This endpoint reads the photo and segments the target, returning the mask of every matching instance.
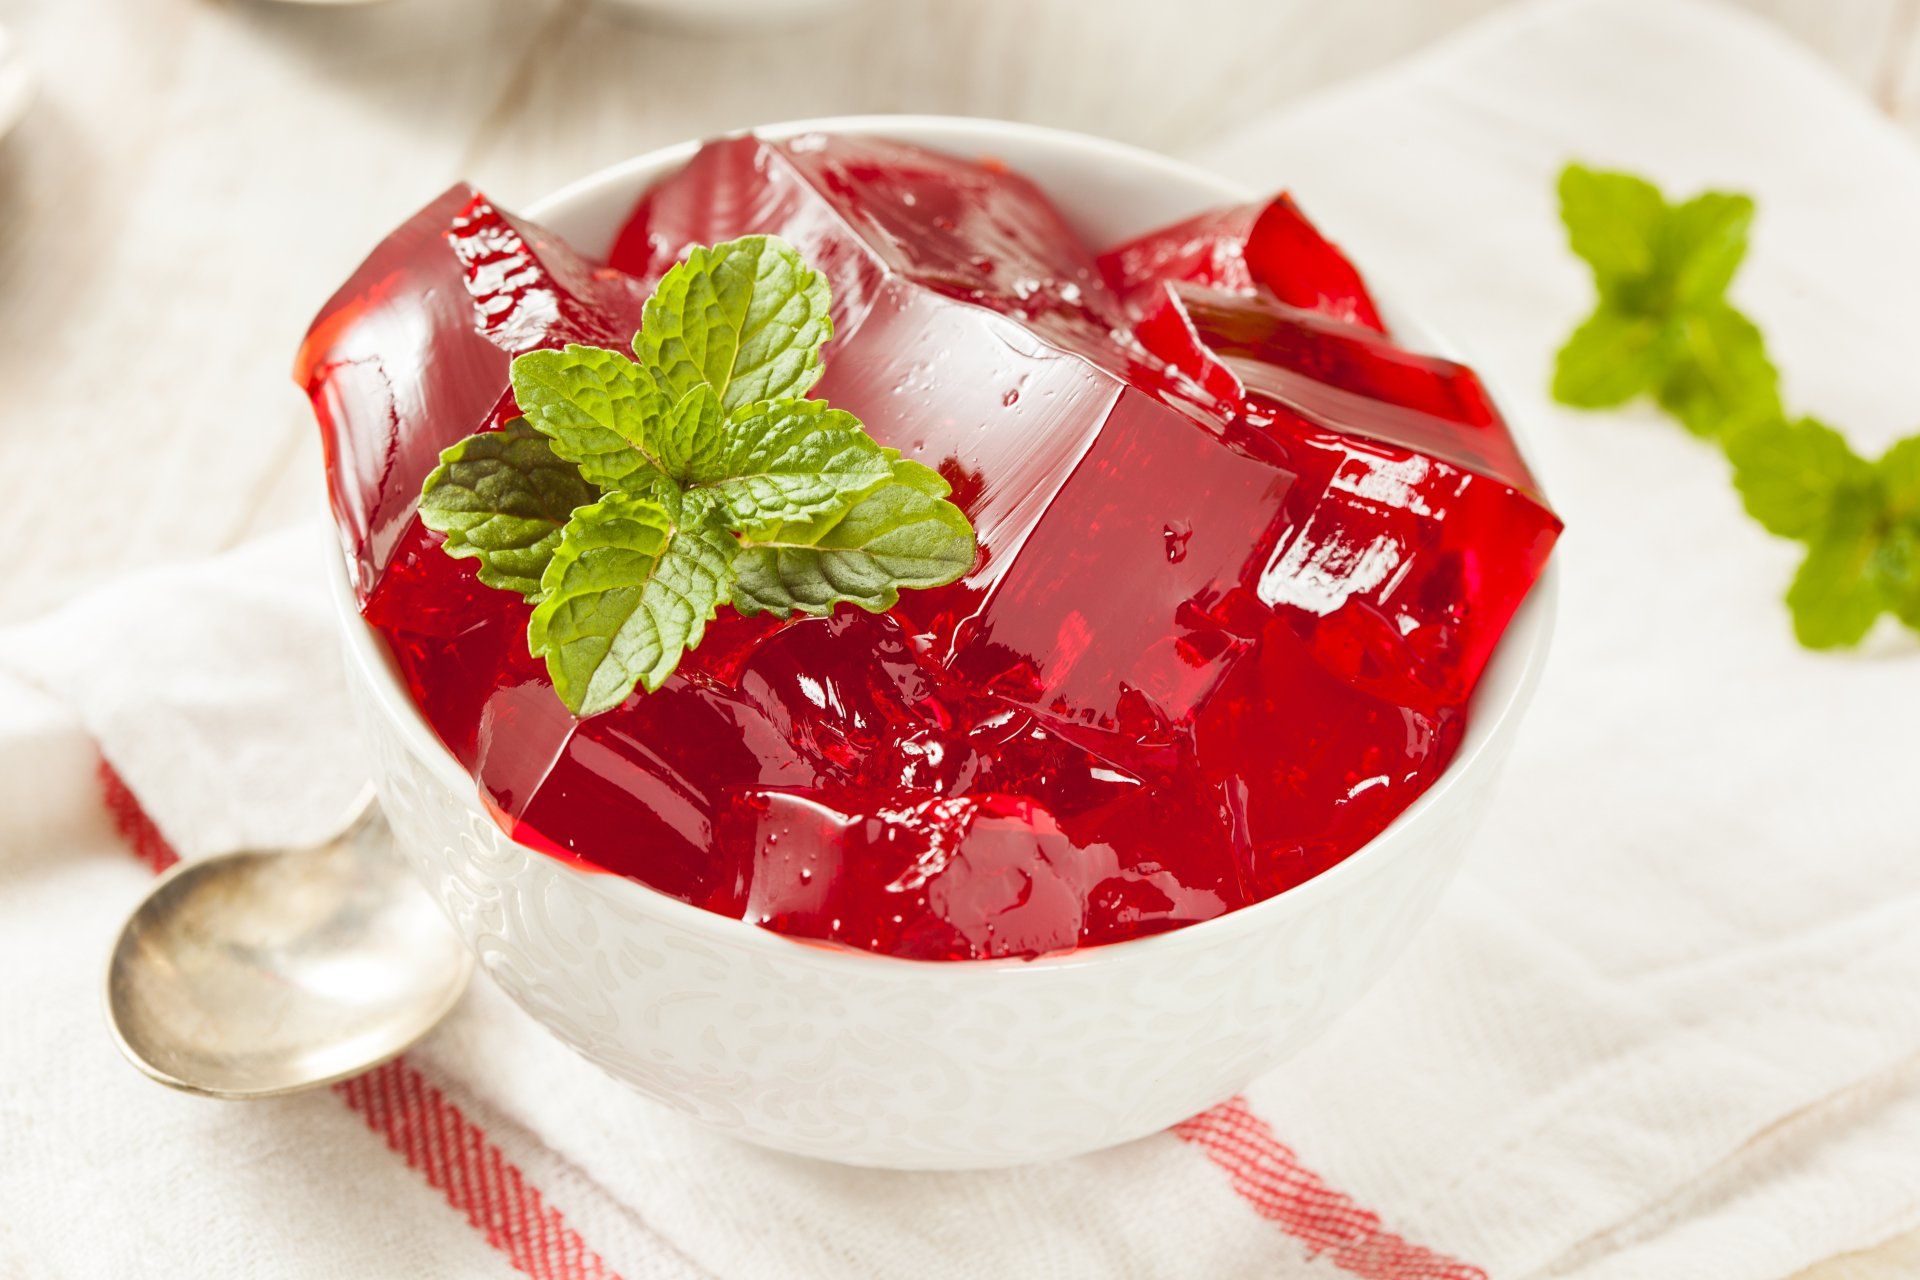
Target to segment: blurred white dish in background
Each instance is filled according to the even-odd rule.
[[[23,115],[33,96],[34,80],[26,61],[24,51],[4,27],[0,27],[0,136],[7,134]]]
[[[679,27],[719,29],[742,28],[755,23],[793,24],[848,8],[864,0],[603,0],[610,8],[623,9]],[[353,7],[383,2],[379,0],[278,0],[279,3],[314,6]]]
[[[865,0],[606,0],[609,7],[626,9],[640,15],[683,28],[742,28],[755,23],[794,24],[847,9]]]

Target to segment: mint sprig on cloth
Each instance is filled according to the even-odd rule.
[[[1811,649],[1850,647],[1862,641],[1882,613],[1891,612],[1908,627],[1920,630],[1920,436],[1901,440],[1872,462],[1857,455],[1838,432],[1812,418],[1772,419],[1746,426],[1728,439],[1726,449],[1746,510],[1771,533],[1806,543],[1806,555],[1785,596],[1798,640]]]
[[[518,593],[534,605],[527,636],[564,704],[582,718],[616,707],[637,688],[659,689],[725,603],[745,613],[826,614],[842,602],[877,612],[892,607],[902,589],[943,585],[967,573],[976,557],[975,533],[938,473],[877,444],[854,415],[807,396],[824,371],[819,351],[832,334],[827,283],[777,237],[753,236],[695,250],[667,274],[644,308],[632,355],[579,345],[522,354],[511,363],[511,382],[522,417],[451,445],[423,486],[420,516],[452,556],[476,559],[482,583]]]
[[[1745,251],[1755,205],[1744,195],[1709,192],[1675,205],[1642,178],[1568,165],[1559,179],[1561,214],[1572,250],[1592,268],[1598,296],[1594,311],[1559,351],[1552,390],[1559,401],[1581,408],[1614,408],[1647,394],[1694,433],[1721,444],[1747,510],[1768,532],[1805,543],[1808,551],[1786,594],[1796,636],[1806,647],[1822,649],[1857,645],[1885,612],[1920,631],[1920,435],[1898,442],[1875,462],[1857,455],[1840,433],[1815,419],[1789,417],[1780,399],[1778,374],[1759,329],[1726,298]]]
[[[1779,414],[1778,379],[1758,329],[1726,299],[1727,289],[1745,253],[1755,205],[1744,195],[1711,192],[1671,205],[1652,184],[1634,176],[1569,165],[1558,180],[1561,211],[1572,249],[1591,267],[1599,294],[1594,311],[1558,352],[1552,391],[1561,402],[1584,408],[1613,408],[1648,394],[1696,434],[1715,437],[1729,421]]]

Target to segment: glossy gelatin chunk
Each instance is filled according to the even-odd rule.
[[[746,919],[779,931],[917,959],[993,958],[1034,955],[1155,932],[1217,915],[1244,900],[1194,887],[1165,867],[1132,865],[1110,844],[1078,842],[1032,797],[985,792],[891,804],[881,797],[851,797],[847,808],[836,807],[823,793],[744,792],[726,818],[726,844],[754,850]]]
[[[1370,840],[1441,773],[1458,745],[1473,684],[1559,529],[1471,372],[1387,342],[1360,277],[1288,201],[1204,215],[1096,258],[1035,186],[1001,166],[881,140],[813,135],[775,143],[747,137],[716,141],[643,195],[602,268],[457,188],[389,238],[316,322],[299,370],[326,432],[336,514],[360,579],[365,617],[385,634],[416,701],[514,836],[557,857],[630,877],[700,906],[800,938],[926,960],[1027,956],[1124,939],[1209,919],[1309,879]],[[836,329],[817,394],[858,415],[877,439],[941,471],[976,527],[982,553],[971,575],[875,616],[846,607],[829,618],[719,617],[664,687],[583,722],[572,719],[525,648],[526,603],[484,587],[412,517],[420,482],[441,447],[514,415],[505,369],[512,352],[574,340],[624,348],[649,288],[689,247],[753,233],[781,234],[830,279]]]
[[[1439,457],[1498,481],[1540,502],[1539,488],[1479,377],[1469,368],[1451,361],[1407,351],[1376,334],[1258,296],[1239,297],[1211,290],[1179,287],[1169,290],[1162,305],[1183,312],[1196,349],[1184,342],[1155,352],[1212,388],[1221,385],[1213,369],[1223,370],[1242,391],[1333,424],[1336,429]],[[1150,347],[1158,329],[1151,315],[1142,330]],[[1205,367],[1186,369],[1188,359]]]
[[[942,296],[995,310],[1064,347],[1104,359],[1129,322],[1097,263],[1038,188],[1002,167],[885,139],[811,134],[775,143],[748,136],[707,144],[681,173],[648,192],[616,240],[611,263],[651,282],[691,247],[750,233],[780,234],[832,282],[836,331],[844,338],[857,330],[883,288],[905,282]]]
[[[1282,616],[1321,666],[1360,689],[1424,711],[1463,706],[1517,608],[1541,573],[1561,525],[1547,509],[1497,480],[1404,448],[1339,432],[1256,399],[1248,408],[1249,418],[1288,442],[1302,475],[1288,534],[1269,555],[1251,584],[1256,598]]]
[[[1130,241],[1100,256],[1099,264],[1108,281],[1136,311],[1156,305],[1162,284],[1192,284],[1236,294],[1263,292],[1287,304],[1382,333],[1386,329],[1363,279],[1343,253],[1320,233],[1290,196],[1284,193],[1265,205],[1249,205],[1212,210]]]
[[[1168,286],[1139,329],[1146,344],[1217,398],[1224,410],[1280,445],[1299,473],[1289,530],[1261,570],[1253,590],[1263,603],[1290,615],[1319,661],[1356,685],[1426,708],[1464,702],[1519,604],[1537,577],[1560,527],[1477,375],[1457,363],[1400,349],[1379,335],[1259,296]]]
[[[632,278],[581,257],[538,227],[507,214],[469,188],[456,186],[417,214],[383,242],[315,319],[294,372],[314,403],[326,446],[332,501],[366,618],[383,632],[415,700],[448,748],[471,770],[502,814],[512,817],[539,791],[576,730],[525,642],[528,606],[516,596],[481,586],[470,563],[452,560],[416,517],[420,487],[444,447],[477,430],[496,429],[516,413],[508,385],[508,364],[518,352],[573,342],[624,346],[637,327],[646,293]]]
[[[1248,236],[1259,211],[1257,206],[1248,205],[1209,210],[1111,249],[1097,259],[1104,276],[1127,303],[1135,303],[1167,282],[1188,282],[1236,292],[1251,291],[1255,284],[1244,252]]]
[[[1294,629],[1294,619],[1277,612],[1265,620],[1246,660],[1237,664],[1192,722],[1192,750],[1204,773],[1232,795],[1237,829],[1250,870],[1249,899],[1265,898],[1300,883],[1333,866],[1379,832],[1426,789],[1451,758],[1464,727],[1464,713],[1458,705],[1408,706],[1383,691],[1372,691],[1331,668]]]
[[[718,816],[716,843],[736,870],[744,918],[784,932],[922,959],[979,958],[1036,953],[1143,934],[1211,917],[1244,902],[1250,876],[1211,783],[1191,773],[1170,787],[1164,778],[1126,774],[1053,732],[1034,717],[955,682],[920,654],[896,618],[848,613],[794,623],[761,645],[740,672],[737,688],[812,768],[733,789]],[[1164,856],[1176,844],[1182,853],[1176,864]]]
[[[309,396],[321,425],[332,503],[364,603],[408,532],[423,481],[444,448],[489,422],[498,425],[510,358],[524,351],[572,342],[624,345],[637,325],[645,293],[628,276],[588,262],[539,228],[503,213],[471,188],[456,185],[386,238],[324,307],[303,342],[293,375]]]

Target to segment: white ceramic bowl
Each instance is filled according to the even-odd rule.
[[[1318,878],[1255,906],[1167,934],[1030,961],[915,962],[806,944],[684,904],[626,879],[581,871],[511,841],[485,812],[475,784],[415,711],[378,635],[359,618],[342,571],[334,573],[353,694],[399,845],[496,983],[549,1030],[614,1076],[721,1131],[769,1146],[852,1164],[937,1169],[1002,1166],[1086,1152],[1152,1133],[1226,1098],[1312,1038],[1377,979],[1429,913],[1460,860],[1541,670],[1552,624],[1552,571],[1523,606],[1483,679],[1460,753],[1436,784],[1373,842]],[[1209,174],[1134,149],[1069,133],[980,120],[870,117],[796,123],[761,131],[778,136],[813,128],[885,135],[967,154],[991,153],[1036,180],[1098,245],[1249,194]],[[691,143],[637,158],[567,188],[527,212],[588,253],[604,252],[641,187],[688,159]]]

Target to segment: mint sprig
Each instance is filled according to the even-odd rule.
[[[422,489],[421,520],[445,536],[448,554],[478,559],[480,580],[533,602],[527,640],[568,708],[582,718],[616,707],[638,688],[658,690],[726,603],[748,612],[827,614],[842,602],[877,612],[894,606],[902,589],[943,585],[967,573],[976,558],[976,534],[937,473],[876,443],[854,415],[805,396],[825,371],[819,351],[832,334],[827,283],[792,247],[774,237],[754,236],[694,250],[666,276],[645,306],[633,354],[577,345],[519,355],[510,370],[521,417],[450,446]]]
[[[1592,267],[1599,299],[1593,312],[1559,351],[1553,381],[1554,397],[1578,408],[1609,408],[1648,394],[1693,432],[1721,443],[1748,513],[1772,534],[1804,543],[1808,551],[1785,596],[1797,639],[1808,648],[1825,649],[1857,645],[1885,612],[1920,631],[1920,435],[1898,442],[1875,462],[1859,456],[1840,433],[1813,418],[1789,418],[1780,400],[1778,375],[1759,329],[1725,296],[1744,254],[1755,206],[1745,195],[1709,192],[1675,205],[1643,178],[1568,165],[1559,179],[1561,213],[1573,251]]]
[[[1810,648],[1850,647],[1860,642],[1883,613],[1892,612],[1907,625],[1920,630],[1920,436],[1901,441],[1872,463],[1856,454],[1839,433],[1810,417],[1791,422],[1778,419],[1752,424],[1728,439],[1726,449],[1747,512],[1772,533],[1804,542],[1809,550],[1786,595],[1797,639]]]
[[[1709,192],[1679,204],[1670,204],[1654,185],[1632,175],[1597,171],[1576,164],[1567,166],[1558,181],[1561,210],[1572,250],[1592,268],[1598,295],[1594,311],[1559,351],[1552,385],[1556,399],[1579,408],[1609,408],[1649,395],[1698,435],[1717,436],[1727,423],[1779,415],[1778,379],[1759,332],[1725,297],[1745,250],[1755,206],[1747,196]]]

